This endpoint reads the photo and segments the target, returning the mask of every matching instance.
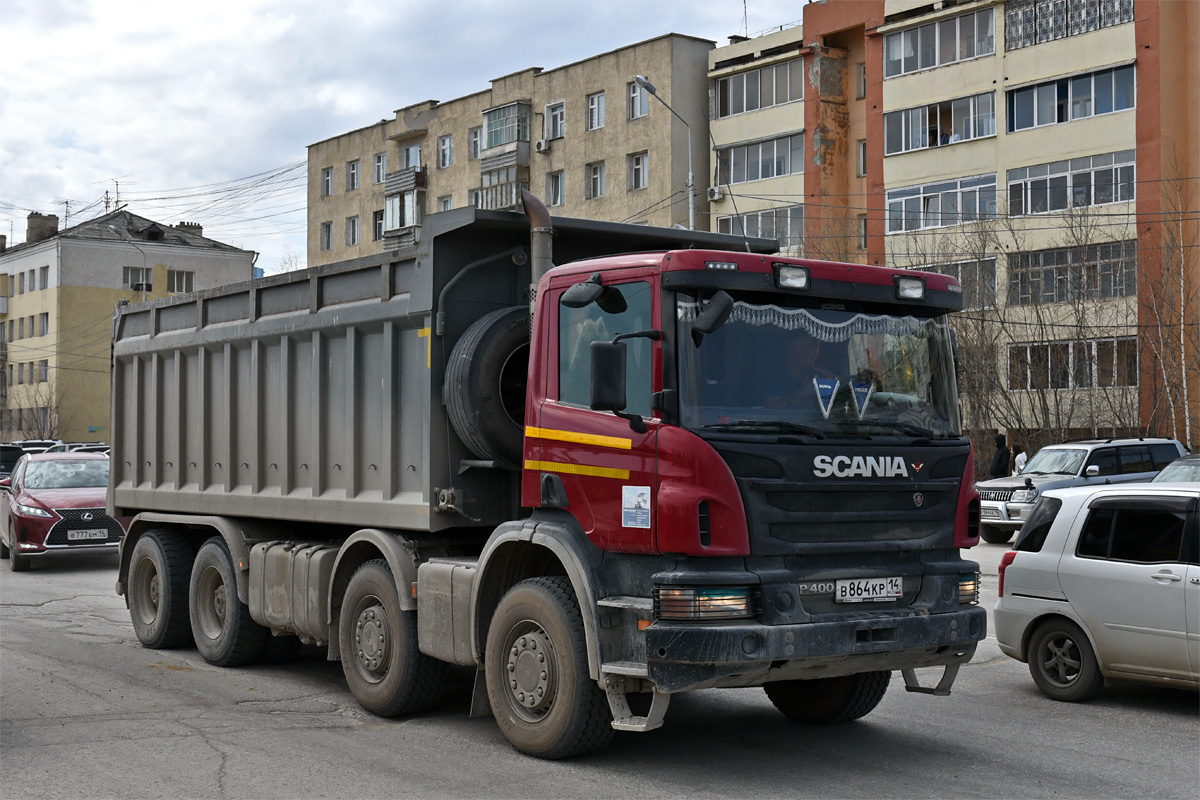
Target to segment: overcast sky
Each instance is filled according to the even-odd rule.
[[[488,80],[529,67],[553,68],[673,31],[726,43],[728,35],[757,32],[801,19],[800,0],[410,0],[383,2],[296,0],[221,0],[184,4],[122,0],[5,0],[0,20],[0,226],[10,245],[23,243],[29,211],[58,214],[61,227],[80,223],[105,212],[105,191],[112,209],[118,193],[131,212],[165,223],[199,222],[209,237],[261,253],[258,264],[269,272],[305,263],[305,146],[393,116],[395,109],[426,99],[447,100],[488,88]]]

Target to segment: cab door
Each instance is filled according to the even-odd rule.
[[[651,393],[661,389],[661,343],[643,337],[624,340],[627,346],[626,413],[639,415],[645,421],[645,432],[634,431],[629,420],[590,408],[590,346],[593,341],[611,341],[617,334],[660,329],[661,321],[657,290],[658,268],[641,268],[604,276],[605,296],[583,308],[571,308],[562,304],[562,294],[583,276],[565,276],[552,280],[546,306],[551,315],[549,330],[557,339],[556,346],[548,347],[546,398],[534,411],[535,424],[526,429],[526,472],[555,476],[565,490],[568,511],[574,515],[592,542],[604,550],[634,553],[656,553],[657,439],[659,420],[651,415]]]

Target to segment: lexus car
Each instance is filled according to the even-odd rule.
[[[0,493],[3,497],[0,525],[0,559],[9,559],[12,571],[28,570],[32,559],[60,552],[97,551],[116,552],[125,530],[123,522],[108,515],[105,507],[109,468],[109,456],[96,453],[27,454],[18,461],[10,477],[0,480]]]

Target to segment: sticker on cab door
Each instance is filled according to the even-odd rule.
[[[633,528],[650,528],[650,486],[622,486],[622,526]]]

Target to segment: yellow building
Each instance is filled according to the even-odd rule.
[[[9,440],[55,438],[71,441],[108,441],[110,398],[109,361],[113,310],[118,304],[145,301],[251,279],[255,254],[204,237],[201,226],[190,222],[169,227],[121,210],[60,231],[57,216],[30,213],[25,243],[9,247],[0,239],[0,439]]]
[[[308,155],[308,265],[313,266],[390,250],[417,239],[424,214],[470,205],[489,210],[514,209],[524,188],[543,198],[553,214],[609,221],[642,222],[658,226],[687,225],[694,212],[697,227],[706,229],[708,140],[706,70],[710,41],[671,33],[551,70],[532,68],[494,79],[486,90],[445,102],[430,100],[397,110],[393,118],[310,145]],[[682,122],[635,81],[639,74],[648,79],[658,97],[682,117]],[[687,185],[690,165],[694,172],[695,208],[691,209]]]

